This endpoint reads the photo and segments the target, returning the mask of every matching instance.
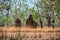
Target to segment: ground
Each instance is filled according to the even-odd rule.
[[[13,39],[13,37],[16,39],[17,38],[20,37],[22,40],[60,40],[60,27],[56,27],[54,29],[51,27],[48,28],[48,27],[43,27],[43,28],[38,27],[38,28],[29,28],[29,27],[0,27],[0,33],[1,35],[0,36],[2,36],[2,33],[4,37],[4,34],[6,39],[8,39],[7,37],[9,37],[10,40],[12,36],[12,39]],[[6,36],[7,36],[7,37]]]

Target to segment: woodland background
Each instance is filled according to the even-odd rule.
[[[54,26],[52,27],[56,26],[54,27],[59,26],[60,26],[60,0],[0,0],[0,26],[12,26],[13,25],[14,27],[16,19],[18,18],[21,22],[22,26],[25,26],[26,24],[26,22],[29,17],[29,15],[32,15],[34,21],[40,26]]]

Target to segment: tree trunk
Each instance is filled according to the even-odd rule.
[[[8,21],[9,23],[8,19],[9,15],[9,10],[7,10],[8,12],[6,15],[7,19],[7,26],[8,28],[9,24]]]
[[[47,16],[48,27],[51,27],[51,17],[49,16]]]
[[[38,13],[40,18],[40,25],[42,29],[43,26],[43,21],[42,14],[40,12],[39,8],[36,9],[38,9]]]
[[[55,24],[54,15],[54,7],[53,5],[51,9],[52,13],[52,20],[53,18],[52,22],[52,26],[54,29],[54,22]]]
[[[42,16],[40,16],[40,21],[41,29],[43,27],[43,23]]]
[[[58,26],[60,26],[60,18],[57,19],[59,19]]]
[[[55,22],[53,18],[52,22],[52,26],[54,29],[54,24]]]
[[[46,12],[47,14],[46,15],[47,17],[48,27],[51,27],[51,17],[48,10]]]

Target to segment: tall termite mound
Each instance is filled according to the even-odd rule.
[[[18,17],[15,21],[15,26],[21,26],[21,20],[18,19]]]
[[[26,26],[29,26],[35,28],[40,25],[36,24],[38,23],[34,21],[32,15],[30,15],[26,22]]]

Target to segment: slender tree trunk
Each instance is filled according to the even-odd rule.
[[[51,27],[51,17],[48,10],[46,11],[47,15],[46,14],[47,17],[48,27]]]
[[[40,16],[40,21],[41,29],[43,26],[43,20],[41,14]]]
[[[47,16],[48,27],[51,27],[51,17],[49,16]]]
[[[58,26],[60,26],[60,18],[57,19],[59,19]]]
[[[54,29],[54,22],[55,24],[54,15],[54,7],[53,5],[51,9],[52,13],[52,20],[53,18],[52,22],[52,26]]]
[[[17,13],[16,4],[15,5],[15,9],[14,20],[14,27],[16,23],[15,22],[16,18],[17,20]],[[15,3],[17,2],[14,0]]]
[[[43,18],[41,13],[39,11],[40,11],[37,7],[39,15],[40,19],[40,25],[42,29],[43,26]]]
[[[8,21],[9,23],[8,19],[9,15],[9,10],[7,10],[8,12],[6,15],[7,19],[7,28],[9,24]]]
[[[9,26],[9,20],[8,22],[9,14],[10,6],[9,5],[11,4],[7,3],[9,4],[6,9],[8,13],[6,14],[7,18],[7,26]],[[9,0],[8,2],[10,2]]]

